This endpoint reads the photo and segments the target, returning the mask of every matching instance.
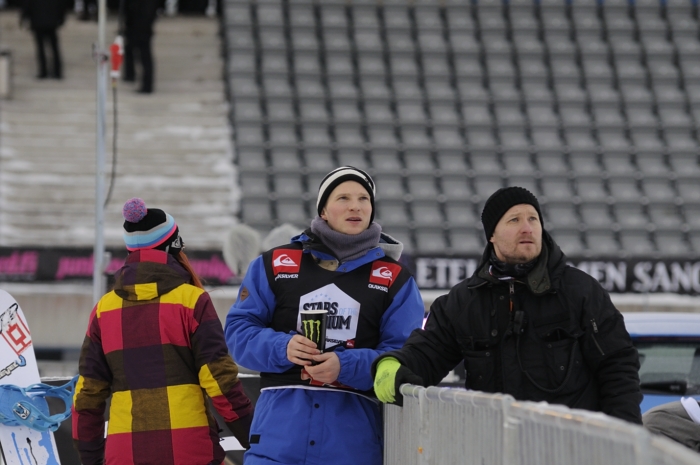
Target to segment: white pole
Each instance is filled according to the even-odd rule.
[[[106,52],[105,41],[106,15],[107,15],[106,0],[98,0],[98,40],[96,52],[97,64],[97,102],[96,167],[95,206],[95,230],[93,284],[93,304],[98,301],[104,293],[104,247],[104,223],[105,169],[105,125],[108,64]]]

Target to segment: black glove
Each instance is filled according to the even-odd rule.
[[[253,417],[253,412],[247,415],[236,420],[232,422],[227,422],[226,424],[234,436],[245,449],[250,449],[249,436],[250,438],[250,428],[252,423]]]
[[[395,381],[395,400],[394,404],[403,407],[403,397],[400,392],[400,386],[405,383],[423,386],[423,379],[419,376],[414,373],[408,368],[406,366],[402,365],[398,370],[396,374]]]

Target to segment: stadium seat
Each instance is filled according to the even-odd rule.
[[[444,173],[441,179],[442,193],[448,201],[451,200],[468,202],[474,194],[469,181],[464,175],[453,173]]]
[[[239,148],[244,147],[261,147],[265,142],[263,137],[262,126],[259,124],[247,123],[249,124],[237,124],[237,125],[234,131],[234,136],[236,143]]]
[[[302,186],[302,180],[298,173],[284,173],[278,173],[273,175],[273,191],[278,199],[287,198],[297,198],[301,197],[305,190]]]
[[[469,162],[473,170],[477,173],[484,175],[499,175],[503,172],[503,168],[498,160],[493,153],[486,153],[474,152],[469,155]]]
[[[249,226],[265,230],[269,230],[274,224],[270,203],[267,199],[243,197],[241,204],[241,211],[242,221]]]
[[[447,244],[444,231],[441,229],[434,228],[426,229],[420,228],[422,229],[416,229],[415,233],[416,241],[416,247],[424,253],[434,253],[443,254],[447,249]]]
[[[608,229],[594,229],[586,232],[586,236],[587,250],[591,253],[603,255],[608,255],[617,256],[620,251],[620,245],[616,239],[613,232]]]
[[[451,150],[447,149],[436,153],[436,161],[439,168],[444,176],[451,175],[460,175],[465,176],[468,171],[465,155],[461,150]],[[435,139],[438,139],[437,135]]]
[[[649,205],[648,208],[649,216],[654,226],[658,229],[681,231],[680,230],[683,224],[683,221],[679,209],[674,203],[670,203],[664,204],[658,203]]]
[[[333,158],[330,150],[324,149],[317,149],[309,148],[304,151],[305,166],[309,172],[318,173],[328,173],[337,165]],[[316,184],[315,188],[318,188]]]
[[[276,207],[277,219],[280,224],[285,223],[302,226],[304,227],[310,223],[312,218],[307,211],[304,202],[298,199],[280,198],[276,202]]]
[[[644,229],[649,223],[645,214],[642,206],[640,203],[631,201],[627,202],[619,201],[612,205],[612,209],[617,223],[621,228],[633,230]]]
[[[271,165],[274,171],[298,174],[301,167],[301,161],[297,154],[296,147],[277,147],[270,150],[270,159]]]
[[[572,154],[569,160],[573,170],[576,176],[582,176],[599,175],[602,173],[602,169],[598,155],[592,152],[577,152]]]
[[[406,189],[403,184],[403,180],[400,174],[395,172],[393,173],[377,173],[375,176],[375,182],[378,187],[378,198],[387,199],[402,199],[406,193]]]
[[[700,203],[700,185],[696,178],[688,178],[684,177],[677,180],[677,186],[679,194],[684,203]]]
[[[473,210],[469,198],[465,197],[465,198],[445,202],[445,214],[447,223],[450,229],[459,228],[471,228],[476,227],[480,224],[480,220]]]
[[[316,123],[306,123],[300,126],[303,144],[307,147],[329,147],[331,143],[327,125],[320,122]]]
[[[607,204],[603,203],[582,203],[580,207],[580,213],[583,225],[588,228],[600,228],[611,227],[614,221],[610,213],[610,210]]]
[[[412,219],[412,225],[417,228],[434,228],[438,227],[441,228],[445,221],[439,204],[434,198],[430,200],[415,201],[410,204],[410,208]]]
[[[401,200],[388,200],[383,197],[377,199],[376,204],[377,211],[376,216],[376,221],[384,227],[401,226],[405,226],[409,224],[409,217],[407,212],[405,203]]]
[[[698,158],[696,154],[688,153],[669,153],[669,164],[672,168],[675,174],[680,177],[693,177],[700,176],[700,164],[698,164]]]
[[[574,195],[571,184],[566,178],[562,178],[557,176],[558,177],[546,177],[541,180],[542,192],[545,197],[549,200],[559,200],[572,199]]]
[[[676,230],[674,231],[657,231],[654,233],[655,241],[659,251],[666,256],[687,256],[691,250],[690,246],[688,245],[682,232]]]
[[[539,171],[545,176],[564,176],[569,172],[569,168],[566,163],[564,156],[560,153],[549,153],[546,152],[542,153],[537,153],[534,155]]]
[[[506,153],[502,155],[502,158],[505,169],[509,174],[511,176],[519,176],[526,175],[534,177],[536,171],[529,154],[520,152],[522,153]]]
[[[582,202],[597,202],[599,203],[608,201],[608,192],[602,179],[598,175],[592,176],[577,176],[575,181],[576,189],[576,193]]]
[[[455,254],[467,254],[480,255],[483,251],[485,244],[479,238],[484,234],[475,233],[472,228],[464,229],[455,229],[450,230],[448,234],[450,245],[449,251]]]
[[[560,228],[567,229],[576,229],[579,223],[579,219],[573,204],[566,199],[557,200],[548,198],[548,200],[544,209],[544,223],[547,224],[547,229],[551,226],[553,230],[557,230]]]
[[[447,127],[434,127],[432,131],[434,143],[437,152],[444,151],[448,152],[461,151],[465,146],[463,138],[458,127],[445,126]]]
[[[479,196],[482,201],[484,201],[490,197],[494,192],[503,187],[505,187],[503,181],[500,177],[488,176],[479,176],[474,179],[474,185],[475,193]]]
[[[371,164],[375,173],[399,173],[403,169],[403,165],[398,155],[397,149],[377,149],[370,152],[370,156]]]
[[[645,176],[661,176],[667,178],[671,173],[670,168],[666,163],[663,156],[659,156],[658,152],[649,154],[645,153],[638,153],[635,157],[640,172]]]
[[[423,174],[416,172],[410,172],[407,179],[408,193],[416,199],[433,199],[437,197],[438,192],[435,178],[429,174]]]
[[[359,147],[341,147],[338,151],[337,155],[338,161],[341,166],[353,166],[365,170],[369,170],[369,164],[363,149]]]
[[[601,159],[604,171],[609,175],[624,176],[634,176],[636,169],[632,161],[632,156],[625,153],[609,153],[603,155]]]
[[[620,241],[624,252],[630,256],[648,256],[655,252],[655,248],[648,233],[646,231],[634,230],[624,230],[620,232]]]
[[[586,249],[581,237],[581,233],[574,229],[555,229],[551,231],[551,233],[554,239],[565,254],[569,257],[582,256]]]
[[[359,124],[354,125],[340,126],[335,126],[335,139],[336,143],[339,148],[351,148],[355,150],[362,149],[365,144],[365,141],[361,131],[361,128]]]
[[[645,197],[652,203],[671,203],[675,202],[677,195],[673,186],[666,177],[652,177],[653,175],[642,177],[641,182],[642,191]]]

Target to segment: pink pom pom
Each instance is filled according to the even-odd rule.
[[[136,223],[143,219],[147,213],[147,209],[145,203],[142,199],[138,198],[132,198],[125,203],[123,209],[123,216],[125,220],[132,223]]]

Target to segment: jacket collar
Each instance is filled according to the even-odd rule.
[[[300,235],[292,238],[292,242],[297,242],[303,245],[303,253],[310,253],[319,260],[337,260],[332,251],[321,242],[321,240],[308,229]],[[337,270],[348,272],[373,261],[386,256],[384,251],[379,245],[369,250],[365,255],[350,261],[344,262]]]
[[[114,289],[115,293],[124,300],[135,301],[153,300],[167,293],[183,284],[190,282],[191,278],[188,273],[171,254],[159,250],[150,249],[131,252],[127,257],[124,265],[116,274]]]
[[[546,293],[555,290],[558,285],[561,274],[565,266],[565,255],[548,232],[543,230],[542,250],[536,265],[528,274],[527,278],[517,279],[517,281],[525,284],[532,293],[537,295]],[[468,287],[478,287],[487,283],[499,284],[503,282],[489,273],[492,244],[488,243],[482,255],[480,263],[475,272],[469,279],[467,283]]]

